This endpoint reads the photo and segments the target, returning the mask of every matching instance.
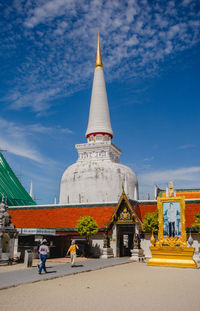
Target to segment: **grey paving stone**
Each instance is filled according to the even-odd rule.
[[[13,286],[17,286],[21,284],[30,283],[36,282],[41,280],[52,279],[69,275],[85,272],[92,271],[109,267],[126,263],[131,263],[130,257],[121,257],[123,258],[101,259],[97,259],[80,262],[76,263],[76,267],[71,267],[70,263],[61,264],[57,265],[52,264],[51,266],[47,267],[47,273],[38,274],[38,270],[36,267],[28,268],[21,270],[17,270],[8,272],[4,272],[0,273],[0,289],[8,288]]]

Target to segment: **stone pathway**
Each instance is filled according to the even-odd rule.
[[[41,280],[47,280],[74,274],[79,273],[97,270],[109,267],[126,263],[131,263],[130,257],[121,257],[123,258],[101,259],[94,259],[82,261],[77,261],[75,267],[71,267],[71,265],[69,262],[62,264],[55,263],[52,261],[48,263],[47,268],[47,273],[38,274],[38,268],[36,267],[26,268],[18,270],[17,269],[10,271],[4,272],[0,272],[0,289],[3,289],[11,287],[20,285],[21,284],[37,282]]]

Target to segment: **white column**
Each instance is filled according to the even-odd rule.
[[[14,244],[13,257],[15,258],[19,256],[18,249],[18,238],[15,238],[14,240]]]

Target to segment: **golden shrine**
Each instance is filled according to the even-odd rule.
[[[187,247],[187,239],[185,227],[185,198],[182,196],[177,197],[173,188],[173,184],[171,181],[169,184],[169,188],[166,192],[166,197],[157,197],[158,215],[159,228],[158,235],[158,240],[156,241],[152,232],[151,245],[150,250],[153,257],[148,261],[148,265],[159,266],[186,267],[184,268],[195,268],[197,267],[196,263],[193,259],[194,251],[195,249],[191,247]]]

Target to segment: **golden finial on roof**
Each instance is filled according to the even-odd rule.
[[[96,59],[96,63],[95,68],[103,68],[102,58],[101,56],[100,41],[100,34],[98,31],[98,37],[97,48]]]
[[[174,190],[173,183],[171,180],[169,183],[168,195],[171,196],[169,197],[176,196],[176,191]]]

